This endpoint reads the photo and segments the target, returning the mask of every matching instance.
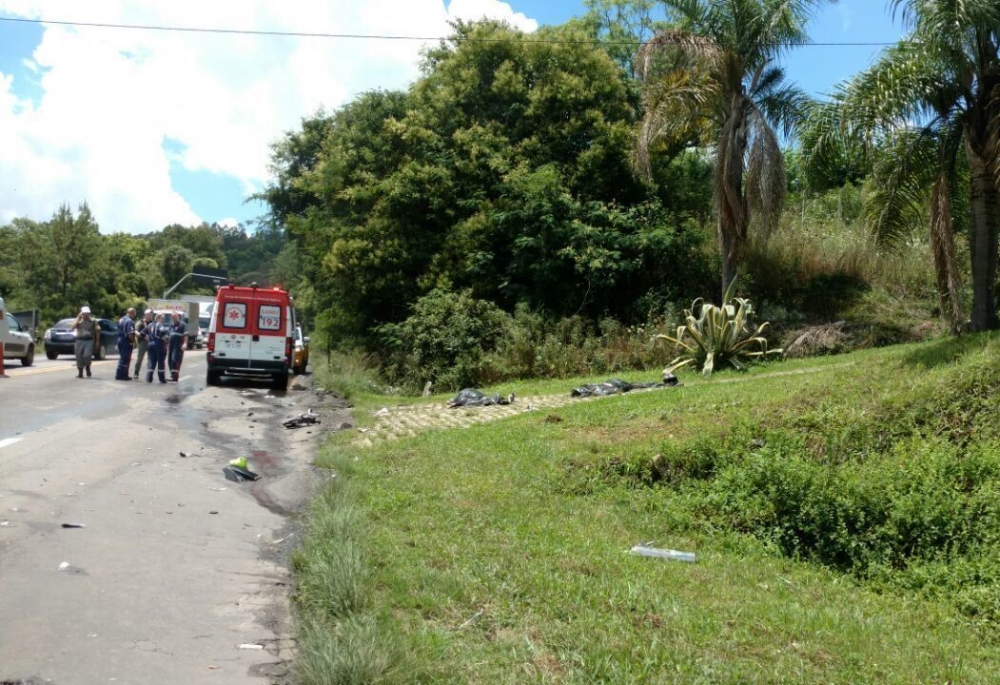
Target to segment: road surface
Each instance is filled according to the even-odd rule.
[[[286,683],[291,647],[288,552],[298,541],[293,519],[326,476],[310,466],[322,428],[335,428],[350,420],[342,402],[312,393],[305,377],[295,379],[287,394],[246,383],[205,388],[205,352],[187,352],[179,384],[113,381],[117,358],[93,364],[93,379],[77,379],[72,359],[37,359],[35,367],[8,366],[9,379],[0,379],[0,618],[0,683],[117,684]],[[226,481],[221,469],[237,456],[246,456],[263,479],[253,483]],[[319,405],[324,424],[313,429],[284,430],[280,420],[303,412]]]

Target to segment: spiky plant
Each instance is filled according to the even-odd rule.
[[[669,364],[664,373],[670,373],[685,366],[692,365],[706,375],[711,375],[718,365],[727,364],[738,370],[745,370],[747,362],[784,353],[781,348],[769,350],[766,339],[762,335],[769,325],[766,321],[753,330],[753,308],[749,299],[734,297],[736,280],[732,280],[720,306],[705,302],[700,298],[694,301],[690,310],[685,311],[685,323],[678,327],[676,336],[660,335],[656,336],[681,348],[681,354]]]

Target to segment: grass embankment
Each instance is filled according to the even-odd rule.
[[[686,387],[606,399],[460,430],[442,430],[365,450],[345,441],[328,444],[321,461],[339,472],[332,488],[314,507],[309,537],[298,559],[300,605],[306,620],[299,665],[304,683],[418,682],[432,683],[789,683],[992,683],[1000,669],[1000,406],[1000,338],[972,337],[761,367],[746,375],[687,376]],[[643,541],[698,553],[695,565],[630,556],[629,547]],[[573,382],[550,385],[567,391]]]

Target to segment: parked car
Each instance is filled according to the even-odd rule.
[[[61,320],[44,332],[44,345],[46,357],[53,360],[60,355],[75,355],[75,343],[76,335],[72,327],[76,317]],[[95,345],[94,354],[94,360],[105,359],[109,354],[117,349],[118,326],[116,322],[108,319],[97,319],[100,330],[100,345]]]
[[[4,318],[7,327],[0,326],[0,334],[3,344],[3,355],[5,359],[20,359],[22,366],[32,366],[34,360],[35,346],[31,336],[11,314],[7,313]]]
[[[300,326],[295,328],[293,336],[293,355],[292,368],[293,374],[297,375],[305,373],[309,359],[309,348],[310,338],[304,335],[302,328]]]

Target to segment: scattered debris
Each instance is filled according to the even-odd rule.
[[[219,511],[215,510],[210,510],[208,514],[215,515],[219,514]]]
[[[691,563],[695,562],[696,558],[694,553],[675,550],[650,547],[646,545],[637,545],[632,547],[630,553],[635,555],[687,562]]]
[[[82,523],[61,523],[61,527],[65,529],[77,529],[86,528],[86,524]]]
[[[383,407],[377,411],[372,414],[376,417],[389,415],[389,410],[387,407]]]
[[[180,453],[179,451],[179,456],[183,458],[188,458],[186,457],[191,456],[187,453],[182,451]]]
[[[624,393],[637,389],[644,389],[662,387],[666,387],[666,383],[644,382],[646,383],[632,383],[614,378],[602,383],[591,384],[575,388],[571,392],[572,397],[593,397],[607,396]]]
[[[11,523],[7,520],[3,520],[5,521],[0,521],[0,527],[11,527]]]
[[[499,405],[508,405],[513,403],[516,399],[515,393],[511,392],[506,398],[502,398],[499,394],[488,396],[478,389],[471,388],[467,388],[462,390],[451,400],[447,403],[448,408],[467,407],[477,407]]]
[[[239,649],[244,650],[263,650],[264,646],[259,644],[245,643],[239,645]]]
[[[456,630],[461,630],[478,620],[484,613],[484,609],[479,609],[476,613],[457,628]]]
[[[249,470],[236,465],[228,465],[222,469],[227,480],[239,483],[245,480],[248,481],[254,481],[259,480],[260,475]]]
[[[212,491],[217,492],[221,492],[227,490],[227,488],[223,487],[221,488],[208,488]]]
[[[57,570],[60,571],[65,571],[69,569],[71,567],[69,563],[64,561],[59,565]]]
[[[298,428],[309,425],[320,423],[318,416],[310,407],[306,412],[297,417],[289,419],[283,422],[283,426],[289,429]]]

